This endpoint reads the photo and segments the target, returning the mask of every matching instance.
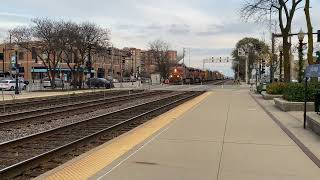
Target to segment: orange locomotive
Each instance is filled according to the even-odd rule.
[[[179,64],[170,68],[169,77],[169,81],[171,84],[175,84],[190,83],[190,84],[203,82],[208,81],[216,80],[224,78],[222,77],[224,76],[220,73],[216,71],[204,71],[199,69],[183,66],[185,65]]]

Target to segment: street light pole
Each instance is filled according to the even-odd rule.
[[[270,83],[274,82],[273,81],[274,75],[273,69],[273,65],[275,56],[275,35],[276,34],[272,33],[272,53],[270,65]]]
[[[299,46],[299,65],[298,78],[298,82],[301,83],[303,79],[303,68],[304,66],[303,57],[304,53],[303,55],[303,50],[304,42],[303,44],[304,37],[304,33],[301,29],[299,33],[298,32]]]
[[[16,95],[19,94],[19,81],[18,77],[19,73],[18,58],[18,52],[16,49],[15,54],[15,67],[16,69],[15,68],[16,72],[15,81],[16,79],[15,86],[15,93]]]
[[[283,60],[283,47],[281,44],[279,47],[280,56],[279,59],[280,63],[280,67],[279,78],[280,82],[282,82],[282,74]]]

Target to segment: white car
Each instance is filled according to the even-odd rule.
[[[0,80],[0,89],[4,90],[8,90],[12,91],[15,90],[16,85],[16,81],[14,80]],[[25,90],[27,85],[24,82],[20,81],[19,83],[19,87],[23,90]]]
[[[65,87],[64,86],[63,80],[58,78],[55,78],[55,85],[54,89],[56,87],[61,88]],[[49,78],[45,78],[44,80],[43,78],[42,84],[43,82],[43,87],[46,88],[51,87],[51,83]]]

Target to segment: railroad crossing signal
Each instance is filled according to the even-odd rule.
[[[224,58],[222,57],[217,58],[213,57],[209,57],[211,58],[205,59],[202,61],[205,63],[229,63],[230,61],[229,57]]]

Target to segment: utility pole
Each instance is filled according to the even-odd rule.
[[[186,71],[185,58],[185,48],[183,48],[183,62],[184,70],[183,77],[184,75],[183,79],[184,79],[188,76],[186,76]]]
[[[190,48],[189,49],[189,67],[191,67],[191,61]]]

